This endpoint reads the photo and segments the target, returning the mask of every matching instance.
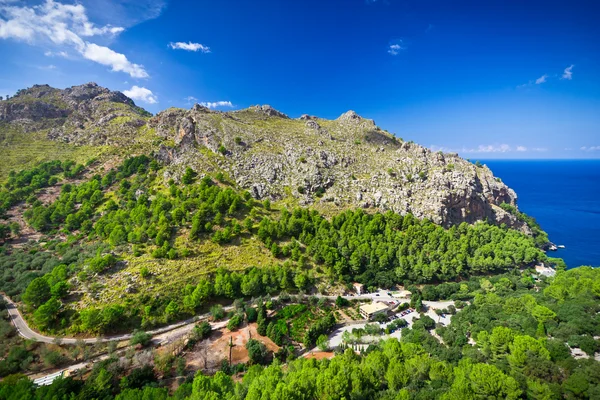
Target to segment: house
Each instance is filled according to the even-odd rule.
[[[360,283],[353,283],[353,285],[354,289],[358,296],[364,293],[364,285]]]
[[[393,293],[393,297],[395,298],[410,299],[412,294],[410,291],[406,290],[400,290],[397,292]]]
[[[361,305],[359,309],[362,316],[366,319],[372,319],[375,315],[387,312],[389,308],[386,304],[379,302],[374,302],[369,304]]]

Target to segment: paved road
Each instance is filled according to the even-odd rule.
[[[133,334],[128,334],[79,339],[75,338],[61,338],[45,336],[31,329],[20,313],[15,303],[5,294],[1,294],[5,302],[11,320],[20,335],[26,339],[46,343],[54,343],[58,338],[62,344],[75,344],[79,341],[86,343],[101,343],[113,341],[123,341],[131,339]],[[159,335],[188,325],[190,330],[197,321],[208,318],[210,314],[203,314],[163,327],[153,330],[147,331],[151,336]],[[230,306],[223,308],[227,311],[234,307]]]
[[[58,337],[51,337],[43,335],[31,329],[20,313],[15,303],[7,296],[3,293],[1,293],[7,307],[10,318],[20,335],[26,339],[47,343],[52,343],[56,341]],[[200,320],[208,319],[210,314],[206,314],[200,315],[163,327],[146,332],[153,336],[159,335],[185,327],[192,328],[194,324]],[[80,339],[74,338],[59,338],[61,343],[66,344],[75,344],[79,341],[86,343],[101,343],[113,341],[123,341],[131,339],[133,333],[127,334]],[[396,298],[387,294],[384,290],[373,293],[350,296],[341,296],[346,299],[351,300],[359,299],[381,301],[408,302],[409,299]],[[433,306],[433,308],[444,308],[453,303],[452,301],[444,302],[432,302],[424,301],[425,306]],[[317,295],[315,297],[335,300],[338,296]],[[223,308],[227,311],[233,309],[233,306],[228,306]],[[311,295],[301,295],[305,297],[311,297]],[[278,299],[276,295],[273,299]]]
[[[26,339],[46,343],[54,343],[57,339],[57,337],[46,336],[39,333],[30,328],[25,320],[20,313],[15,303],[7,296],[3,292],[0,294],[5,302],[10,318],[20,335]],[[75,344],[79,341],[89,344],[92,343],[101,343],[113,341],[123,341],[131,339],[133,333],[119,335],[107,336],[92,338],[85,338],[81,339],[75,338],[58,338],[62,344]],[[197,321],[208,318],[211,314],[203,314],[163,327],[154,330],[146,331],[153,336],[158,335],[188,326],[190,330]],[[380,297],[374,297],[374,293],[360,296],[343,296],[347,299],[370,299],[375,298],[379,300],[392,300],[392,298],[388,298],[387,295]],[[316,295],[316,297],[335,300],[337,296]],[[227,311],[233,309],[233,306],[223,307]],[[272,298],[277,299],[277,296]]]

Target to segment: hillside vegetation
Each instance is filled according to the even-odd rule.
[[[0,288],[19,299],[21,294],[33,313],[32,322],[42,331],[103,332],[161,324],[195,314],[216,299],[259,296],[284,291],[306,291],[359,281],[370,287],[390,287],[394,285],[454,280],[476,274],[486,274],[526,267],[547,259],[533,238],[519,231],[482,222],[444,228],[429,221],[392,213],[368,213],[360,209],[343,211],[326,218],[312,208],[288,208],[268,201],[258,202],[247,192],[240,192],[221,174],[201,178],[189,167],[179,184],[169,180],[165,186],[159,177],[164,167],[146,155],[126,159],[121,165],[101,175],[94,173],[94,162],[87,167],[70,162],[48,162],[33,169],[11,174],[0,193],[1,211],[14,222],[3,224],[4,239],[16,239],[25,231],[34,230],[40,239],[16,246],[9,240],[2,248],[3,279]],[[50,190],[56,194],[47,201],[41,201]],[[35,291],[35,301],[26,295]]]
[[[85,380],[70,378],[56,380],[52,385],[37,388],[25,377],[13,375],[0,382],[0,399],[10,400],[39,398],[74,399],[96,398],[125,400],[136,399],[340,399],[444,399],[596,399],[600,394],[600,363],[593,358],[600,348],[599,342],[592,336],[599,331],[600,270],[582,267],[574,270],[559,272],[556,278],[535,282],[529,274],[507,274],[486,279],[472,279],[460,285],[460,297],[471,302],[456,301],[457,310],[449,327],[443,327],[424,315],[410,328],[403,329],[401,339],[389,339],[373,343],[364,352],[356,353],[350,348],[338,350],[335,358],[319,360],[294,357],[293,353],[275,354],[272,363],[258,341],[250,341],[248,347],[253,349],[251,359],[247,364],[229,366],[226,361],[219,372],[211,376],[183,370],[186,379],[182,380],[175,391],[169,387],[169,377],[183,373],[171,364],[165,368],[160,364],[138,368],[128,373],[115,356],[97,364]],[[285,321],[307,306],[286,306],[277,314]],[[438,286],[426,286],[421,294],[428,298]],[[584,356],[573,357],[572,349],[582,349]],[[198,333],[199,340],[205,340],[206,333]]]
[[[189,166],[201,176],[223,174],[238,191],[246,190],[256,199],[283,202],[289,206],[310,206],[328,215],[348,209],[360,208],[385,212],[409,213],[447,227],[465,222],[488,221],[531,233],[528,223],[518,218],[518,208],[513,212],[499,206],[504,203],[516,208],[516,194],[493,175],[487,167],[473,164],[452,153],[433,152],[410,141],[406,141],[378,127],[375,122],[348,111],[333,121],[306,115],[293,119],[269,106],[254,106],[243,110],[219,112],[196,105],[189,110],[171,108],[152,116],[122,94],[90,83],[61,90],[40,84],[20,91],[14,97],[0,102],[0,134],[6,161],[0,168],[0,177],[6,177],[9,171],[32,166],[37,161],[65,160],[85,161],[92,155],[102,162],[117,163],[133,154],[154,154],[164,167],[162,172],[163,184],[171,178],[179,183]]]

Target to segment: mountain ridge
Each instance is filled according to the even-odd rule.
[[[170,108],[153,115],[140,108],[124,94],[89,83],[61,90],[43,84],[19,91],[14,97],[0,102],[0,137],[4,131],[18,132],[23,141],[31,134],[44,135],[43,140],[53,146],[59,144],[75,151],[84,147],[98,148],[98,158],[121,157],[125,154],[153,154],[167,166],[163,179],[179,181],[189,166],[200,175],[222,174],[231,180],[238,188],[248,190],[255,198],[289,202],[295,205],[311,206],[324,210],[336,210],[352,207],[411,214],[446,226],[483,220],[506,225],[531,234],[529,227],[514,214],[499,207],[505,203],[516,209],[517,194],[504,184],[485,166],[476,166],[453,153],[434,152],[411,141],[405,141],[378,127],[375,122],[348,111],[333,121],[304,114],[299,118],[291,118],[270,106],[254,106],[244,109],[226,112],[211,110],[197,104],[190,109]]]

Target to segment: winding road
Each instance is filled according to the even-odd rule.
[[[19,311],[15,303],[5,294],[0,294],[6,303],[6,307],[8,311],[10,319],[17,330],[20,336],[26,339],[46,343],[54,343],[59,339],[61,344],[75,344],[82,341],[87,344],[94,343],[101,343],[113,341],[123,341],[131,339],[133,333],[119,335],[107,336],[92,338],[74,338],[52,337],[43,335],[31,329]],[[147,333],[153,336],[158,335],[189,325],[193,325],[198,321],[209,317],[209,313],[197,316],[166,326],[153,330],[147,331]],[[226,311],[233,307],[225,307]]]
[[[52,337],[43,335],[31,329],[19,311],[16,304],[4,293],[0,293],[5,302],[11,320],[20,335],[26,339],[46,343],[54,343],[58,340],[63,344],[75,344],[82,341],[87,344],[94,343],[103,343],[113,341],[125,341],[131,339],[133,333],[119,335],[107,336],[103,336],[95,338],[74,338]],[[185,327],[191,328],[197,321],[209,319],[210,313],[200,315],[166,326],[156,329],[147,331],[147,333],[153,336],[161,335]],[[341,296],[347,300],[364,299],[370,299],[380,301],[408,301],[408,299],[400,299],[389,295],[384,290],[378,292],[360,295],[346,296]],[[436,308],[444,308],[453,303],[452,301],[442,301],[438,302],[428,301],[424,301],[425,306]],[[332,300],[336,300],[337,296],[318,295],[302,295],[300,296],[309,297],[326,298]],[[226,311],[233,309],[233,306],[228,306],[223,308]],[[271,299],[276,299],[280,296],[276,296]]]

